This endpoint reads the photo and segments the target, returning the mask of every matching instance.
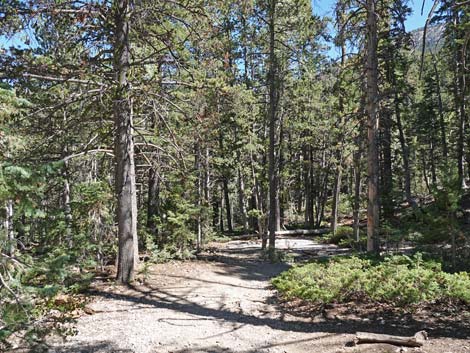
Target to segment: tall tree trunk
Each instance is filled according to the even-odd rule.
[[[132,281],[134,276],[134,271],[138,263],[137,218],[137,207],[135,175],[134,150],[131,99],[129,95],[129,84],[127,78],[130,52],[129,35],[131,0],[115,0],[114,5],[115,24],[114,33],[115,37],[114,48],[114,68],[116,84],[113,105],[116,134],[115,140],[116,178],[115,184],[117,197],[117,204],[118,240],[119,238],[117,269],[117,280],[122,283],[128,283]]]
[[[249,227],[247,214],[245,196],[245,188],[243,176],[240,166],[237,171],[238,177],[238,197],[240,216],[243,229],[246,233],[248,231]]]
[[[275,22],[276,4],[277,0],[270,0],[268,6],[269,48],[269,68],[268,75],[269,97],[269,107],[268,111],[269,119],[269,145],[268,162],[269,168],[268,172],[269,186],[269,220],[268,224],[269,234],[269,254],[272,259],[274,255],[275,245],[275,235],[280,218],[279,209],[279,162],[278,158],[279,128],[277,109],[278,95],[277,60],[275,50]]]
[[[464,152],[465,130],[465,101],[464,97],[466,93],[462,91],[465,81],[462,64],[463,58],[462,52],[455,42],[454,57],[455,60],[454,65],[454,75],[453,90],[455,109],[459,124],[458,128],[457,151],[456,155],[457,159],[458,173],[459,183],[463,189],[466,187],[464,173]],[[458,40],[457,28],[459,24],[459,15],[457,10],[453,8],[453,27],[455,28],[454,33],[454,40]]]
[[[305,212],[304,216],[305,224],[308,228],[313,228],[314,224],[313,215],[314,212],[313,207],[314,203],[313,196],[313,169],[311,157],[312,153],[310,146],[304,146],[303,151],[303,159],[304,176],[305,198]]]
[[[338,219],[338,213],[340,194],[341,187],[342,171],[342,167],[338,165],[336,172],[333,191],[332,213],[331,218],[331,232],[334,236],[336,234]]]
[[[203,188],[203,179],[202,181],[203,175],[201,165],[201,154],[200,141],[197,141],[195,148],[195,170],[197,174],[196,179],[196,187],[197,193],[196,206],[197,210],[196,231],[196,251],[200,252],[202,245],[202,216],[201,218],[202,210]]]
[[[435,78],[436,92],[438,101],[439,117],[439,124],[441,137],[441,141],[443,150],[444,161],[447,166],[448,160],[448,148],[446,134],[446,123],[445,125],[443,106],[441,91],[440,77],[439,72],[437,66],[437,59],[431,51],[431,54],[433,59],[432,61]]]
[[[360,239],[359,219],[360,215],[360,202],[361,180],[361,155],[360,140],[358,137],[358,150],[354,152],[354,157],[353,155],[354,163],[354,193],[353,216],[353,232],[355,240],[359,243]]]
[[[429,193],[431,194],[432,190],[430,186],[429,181],[427,174],[426,156],[423,150],[422,155],[422,160],[423,172],[423,176],[425,183],[426,186]]]
[[[221,233],[224,233],[225,229],[224,228],[224,210],[225,204],[224,189],[222,185],[220,197],[220,201],[218,204],[220,205],[220,209],[218,213],[219,215],[219,228]]]
[[[214,193],[213,192],[212,201],[212,211],[213,209],[212,215],[212,219],[213,219],[212,223],[214,230],[220,229],[219,224],[219,222],[221,217],[219,213],[221,208],[219,203],[219,199],[217,191],[217,186]]]
[[[261,189],[258,179],[256,175],[255,166],[255,161],[252,150],[250,153],[250,159],[252,179],[253,189],[252,193],[254,200],[254,205],[255,209],[259,211],[258,217],[254,218],[253,230],[258,230],[259,235],[263,240],[262,248],[265,249],[266,245],[265,232],[263,227],[264,223],[262,219],[263,207],[263,203]]]
[[[204,169],[204,186],[203,188],[204,192],[204,196],[205,202],[207,206],[210,204],[211,197],[210,188],[210,183],[211,177],[210,179],[211,174],[210,169],[210,152],[209,147],[205,148]]]
[[[342,170],[342,152],[339,148],[336,152],[337,165],[336,172],[336,177],[333,190],[333,200],[332,204],[331,225],[331,232],[334,236],[336,234],[338,219],[338,212],[340,197],[341,188]],[[344,72],[346,53],[346,44],[344,39],[343,26],[344,19],[341,13],[339,23],[341,30],[339,38],[340,39],[341,55],[341,71],[339,77],[339,90],[338,109],[340,116],[339,121],[339,125],[340,129],[343,128],[344,100],[344,93],[342,87],[343,83],[342,81]],[[341,142],[343,139],[343,134],[341,131],[340,136]],[[342,143],[339,145],[342,146]]]
[[[379,227],[380,223],[379,216],[379,189],[378,191],[379,182],[378,133],[379,121],[377,114],[378,98],[378,68],[377,47],[378,43],[377,34],[377,27],[376,0],[366,0],[367,12],[367,60],[366,64],[367,82],[367,102],[368,124],[368,199],[367,251],[371,252],[379,252]]]
[[[66,230],[65,234],[66,242],[68,247],[73,247],[72,230],[72,220],[73,222],[72,216],[71,201],[70,186],[68,170],[68,162],[64,163],[63,177],[64,182],[63,187],[62,198],[65,220]]]
[[[396,95],[395,100],[395,105],[396,121],[399,134],[399,138],[403,163],[404,182],[404,186],[405,196],[407,201],[410,205],[414,205],[414,202],[412,198],[411,187],[411,175],[409,159],[409,149],[407,144],[401,119],[401,114],[400,110],[398,97]]]
[[[156,169],[152,166],[148,172],[148,187],[147,210],[147,230],[152,237],[156,240],[158,247],[161,248],[164,246],[162,239],[159,235],[157,223],[157,219],[156,219],[159,215],[159,204],[160,184],[160,180]]]
[[[13,217],[14,215],[13,204],[13,200],[10,199],[6,201],[5,210],[5,216],[4,227],[6,234],[7,243],[7,247],[6,251],[9,256],[14,256],[15,251],[16,247],[16,241],[14,231]]]
[[[382,129],[383,133],[382,138],[382,154],[383,152],[382,167],[383,172],[382,175],[382,191],[381,195],[383,214],[385,218],[390,218],[393,214],[393,210],[394,208],[392,196],[393,185],[392,162],[392,135],[391,131],[392,125],[392,112],[388,110],[383,114],[382,125]]]
[[[229,194],[228,177],[224,175],[223,180],[223,185],[224,203],[226,211],[227,227],[227,231],[229,232],[233,232],[233,224],[232,219],[231,204]]]

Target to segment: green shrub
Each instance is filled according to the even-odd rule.
[[[459,300],[470,304],[470,278],[468,273],[451,274],[443,272],[439,263],[424,261],[419,253],[412,257],[402,255],[389,257],[379,262],[356,257],[346,258],[333,258],[325,262],[316,262],[293,268],[274,278],[272,282],[279,292],[288,298],[294,297],[321,303],[344,302],[354,298],[360,297],[370,301],[375,301],[401,306],[444,299]]]
[[[338,244],[342,242],[351,240],[353,236],[353,231],[352,227],[346,226],[339,226],[337,229],[335,234],[329,233],[325,235],[324,239],[327,243],[334,244]]]

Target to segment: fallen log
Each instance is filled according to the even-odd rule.
[[[321,229],[303,229],[289,230],[277,231],[275,234],[279,236],[288,235],[318,235],[325,234],[331,231],[327,228],[323,228]]]
[[[374,343],[385,343],[394,345],[398,346],[417,347],[421,347],[424,343],[427,338],[427,333],[424,331],[418,331],[414,336],[410,337],[400,336],[396,336],[383,334],[379,334],[363,332],[356,332],[355,344]]]

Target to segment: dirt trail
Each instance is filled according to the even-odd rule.
[[[364,347],[359,348],[347,346],[356,330],[374,326],[369,322],[354,324],[336,320],[328,321],[297,317],[281,311],[277,305],[274,294],[269,285],[269,279],[287,268],[285,264],[271,264],[258,261],[259,255],[258,245],[253,242],[241,241],[227,243],[208,255],[212,261],[179,262],[154,266],[150,269],[145,282],[130,288],[125,288],[98,283],[92,291],[95,299],[90,306],[94,313],[80,318],[77,324],[78,335],[68,338],[66,343],[56,342],[49,352],[120,352],[125,353],[182,352],[241,352],[245,353],[272,352],[397,352],[396,347],[387,346]],[[282,240],[279,245],[294,255],[301,255],[304,251],[326,253],[337,251],[334,247],[325,247],[304,239]],[[422,352],[470,352],[470,344],[464,340],[439,339]]]

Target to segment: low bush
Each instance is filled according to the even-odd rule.
[[[34,258],[24,255],[16,258],[0,255],[0,351],[6,351],[11,348],[11,340],[17,339],[31,347],[41,344],[44,338],[52,332],[64,336],[69,335],[71,328],[68,324],[74,321],[74,312],[84,305],[83,297],[76,295],[87,289],[93,275],[84,268],[79,268],[74,264],[71,256],[62,248],[40,257]]]
[[[347,241],[351,241],[353,237],[353,231],[352,227],[346,226],[341,226],[339,227],[338,227],[335,234],[329,233],[325,234],[323,238],[324,241],[331,244],[335,244],[337,245],[342,242]]]
[[[355,257],[345,258],[335,258],[322,262],[315,262],[292,268],[272,280],[273,284],[281,294],[288,298],[299,298],[320,303],[346,302],[354,298],[362,298],[367,301],[374,301],[401,306],[416,304],[438,300],[448,300],[461,301],[470,305],[470,276],[466,272],[451,274],[442,271],[440,263],[423,260],[419,253],[411,257],[403,255],[389,257],[379,261]]]

